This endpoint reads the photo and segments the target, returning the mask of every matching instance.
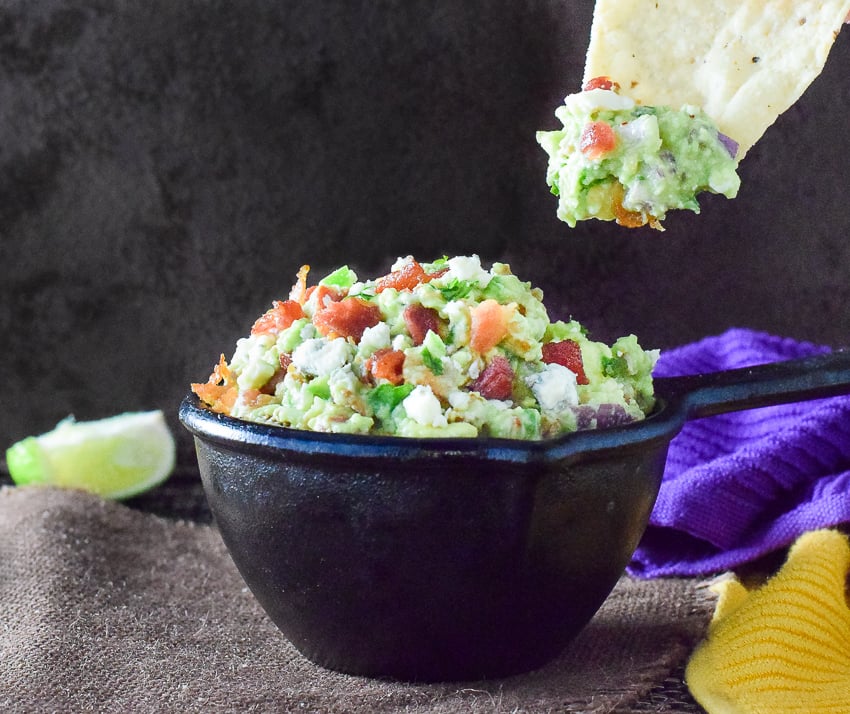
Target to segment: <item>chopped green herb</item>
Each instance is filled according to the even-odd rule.
[[[609,358],[604,356],[601,358],[603,374],[608,377],[619,378],[623,378],[629,376],[629,369],[628,362],[625,357],[616,355]]]
[[[467,297],[472,291],[475,286],[474,282],[461,280],[455,278],[448,284],[439,288],[439,290],[445,300],[450,301],[461,299]]]
[[[421,354],[423,362],[434,374],[438,376],[443,374],[443,366],[442,359],[447,353],[445,344],[438,334],[429,329],[422,343],[423,349]]]
[[[439,376],[443,374],[443,365],[441,359],[432,355],[430,351],[426,347],[421,354],[423,362],[433,374]]]

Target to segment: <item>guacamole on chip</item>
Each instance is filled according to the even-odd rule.
[[[696,195],[706,190],[734,198],[741,183],[737,173],[737,145],[718,131],[711,119],[697,106],[686,106],[679,108],[640,105],[620,92],[617,84],[604,76],[590,81],[581,93],[569,95],[555,113],[564,129],[537,133],[538,141],[549,155],[547,181],[553,193],[559,197],[558,217],[573,228],[577,221],[593,218],[612,220],[630,228],[648,224],[658,229],[668,210],[685,208],[699,213]]]
[[[538,140],[549,154],[547,181],[559,199],[558,216],[571,226],[586,218],[610,219],[631,227],[647,224],[659,229],[666,210],[681,208],[699,211],[696,196],[705,190],[732,198],[738,191],[737,165],[775,120],[796,101],[821,72],[833,44],[850,10],[850,0],[718,0],[706,3],[689,0],[596,0],[584,71],[583,92],[568,96],[555,113],[565,126],[562,130],[538,132]]]
[[[578,321],[550,321],[540,290],[514,276],[508,264],[496,263],[486,270],[474,254],[419,264],[413,257],[400,258],[385,276],[363,281],[345,265],[307,287],[308,266],[302,267],[287,300],[277,300],[254,324],[249,335],[239,340],[229,362],[222,356],[207,382],[191,385],[200,400],[215,411],[246,420],[322,432],[381,434],[409,437],[492,437],[535,440],[573,431],[613,426],[643,419],[654,407],[652,372],[659,353],[642,349],[632,334],[609,345],[591,340]]]

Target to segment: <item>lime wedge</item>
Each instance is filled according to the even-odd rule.
[[[160,410],[145,412],[131,412],[95,421],[79,422],[69,417],[60,422],[54,430],[41,435],[28,437],[12,445],[5,453],[10,474],[16,485],[40,484],[88,491],[109,499],[122,499],[136,495],[161,483],[170,475],[175,463],[175,441]]]

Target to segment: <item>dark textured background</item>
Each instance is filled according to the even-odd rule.
[[[163,408],[180,436],[183,460],[190,460],[189,443],[173,416],[189,382],[205,378],[220,352],[227,352],[273,298],[285,295],[301,262],[310,262],[318,274],[345,261],[369,275],[385,270],[397,255],[479,252],[485,260],[509,260],[518,274],[544,287],[553,315],[580,318],[600,340],[635,331],[646,346],[668,347],[738,325],[835,345],[850,343],[850,217],[847,212],[850,29],[839,37],[824,74],[749,154],[742,166],[743,189],[735,201],[705,196],[702,215],[670,215],[666,233],[633,232],[593,221],[572,231],[555,219],[555,202],[544,182],[546,157],[534,140],[534,130],[558,126],[552,112],[566,93],[578,90],[592,11],[592,0],[492,0],[248,1],[6,0],[0,8],[0,373],[0,446],[51,427],[70,412],[82,420],[134,409]]]

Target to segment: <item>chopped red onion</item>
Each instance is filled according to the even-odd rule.
[[[724,146],[727,150],[732,158],[734,159],[737,155],[739,144],[731,138],[720,132],[718,132],[718,137],[720,141]]]
[[[634,418],[628,414],[620,404],[602,403],[597,406],[587,405],[581,405],[571,408],[577,417],[577,430],[584,430],[596,428],[601,429],[624,425],[633,422]]]
[[[601,429],[624,425],[632,422],[635,419],[629,415],[621,405],[617,404],[612,404],[604,403],[599,405],[596,416],[597,420],[597,428]]]

